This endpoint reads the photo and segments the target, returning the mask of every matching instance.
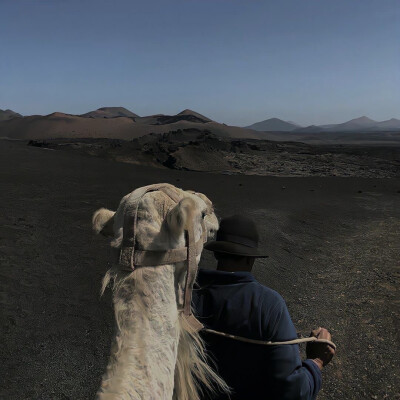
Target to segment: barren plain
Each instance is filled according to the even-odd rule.
[[[108,241],[91,233],[91,214],[100,207],[116,208],[122,196],[140,186],[158,182],[169,182],[185,189],[204,192],[214,203],[219,217],[242,212],[254,218],[259,225],[263,246],[271,254],[268,259],[257,261],[254,273],[257,279],[281,293],[285,299],[298,332],[306,336],[313,327],[326,326],[338,347],[336,359],[323,371],[323,388],[318,398],[322,400],[347,399],[400,399],[400,263],[400,181],[395,157],[385,164],[385,156],[378,158],[379,179],[357,172],[348,177],[305,174],[294,177],[211,173],[168,168],[164,165],[141,165],[117,162],[111,157],[89,157],[85,151],[61,151],[27,145],[23,142],[0,140],[1,219],[0,224],[0,336],[1,343],[0,398],[9,400],[36,399],[44,400],[93,398],[107,363],[113,329],[113,314],[109,290],[102,299],[99,294],[101,280],[109,265]],[[207,268],[215,267],[213,257],[205,251],[200,266]],[[296,162],[291,175],[296,175]],[[372,168],[366,163],[364,172]]]

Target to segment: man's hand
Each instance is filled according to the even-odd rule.
[[[312,342],[308,342],[306,349],[307,358],[312,359],[317,365],[321,370],[325,366],[330,362],[335,354],[335,350],[329,345],[325,343]],[[319,339],[324,339],[331,340],[331,335],[327,329],[323,328],[319,328],[312,331],[310,335],[318,338]]]

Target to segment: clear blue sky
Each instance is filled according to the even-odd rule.
[[[141,115],[159,113],[174,114],[188,107],[218,121],[238,125],[245,125],[272,117],[294,121],[304,125],[340,122],[363,115],[379,120],[400,117],[400,0],[237,0],[141,0],[0,0],[0,109],[10,108],[25,115],[55,112],[81,113],[104,106],[124,106]]]

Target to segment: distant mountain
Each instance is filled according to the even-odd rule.
[[[303,127],[302,126],[292,121],[285,121],[287,122],[294,125],[299,128]]]
[[[351,120],[344,123],[339,124],[321,125],[320,128],[325,132],[379,132],[395,130],[400,130],[400,120],[393,118],[389,120],[380,122],[373,120],[365,116]]]
[[[380,122],[378,122],[377,126],[382,129],[390,129],[388,130],[396,129],[400,129],[400,120],[398,119],[392,118],[392,119]]]
[[[193,111],[189,110],[185,110],[175,115],[156,114],[148,116],[140,117],[135,118],[135,122],[140,125],[159,126],[183,123],[187,122],[191,122],[197,124],[205,124],[213,121],[202,115]]]
[[[207,122],[213,121],[212,120],[208,118],[203,115],[189,109],[186,109],[177,114],[178,116],[189,115],[196,117],[199,119],[203,120]]]
[[[151,116],[140,118],[137,119],[137,123],[138,122],[155,125],[165,125],[177,123],[185,121],[194,123],[205,124],[214,121],[194,111],[185,108],[185,110],[175,115],[169,115],[159,114]]]
[[[298,133],[315,133],[319,132],[334,133],[346,132],[351,133],[374,132],[378,132],[393,131],[400,130],[400,120],[393,118],[392,119],[380,122],[371,119],[365,116],[353,119],[344,123],[336,124],[322,125],[318,126],[312,125],[307,127],[295,129],[291,132]]]
[[[295,129],[299,128],[299,125],[281,120],[277,118],[271,118],[260,122],[258,122],[246,127],[248,129],[252,129],[257,131],[261,131],[268,132],[266,131],[287,132],[292,131]]]
[[[367,127],[375,125],[378,122],[370,118],[365,116],[363,116],[351,120],[345,123],[346,124],[351,124],[356,125],[362,127]]]
[[[327,129],[335,126],[337,124],[323,124],[325,125],[320,125],[317,127]],[[316,125],[312,125],[310,126],[314,126]]]
[[[351,120],[341,124],[337,124],[299,128],[296,124],[273,118],[252,125],[248,128],[230,126],[213,121],[205,116],[192,110],[186,109],[175,115],[169,115],[159,114],[141,117],[122,107],[105,107],[82,115],[74,115],[57,112],[45,116],[37,115],[23,117],[10,110],[0,111],[0,137],[16,139],[87,138],[102,138],[131,140],[149,134],[161,134],[172,131],[180,131],[190,129],[206,130],[220,137],[240,139],[264,139],[268,140],[321,141],[340,143],[356,142],[371,143],[385,142],[396,143],[400,134],[400,120],[393,118],[387,121],[377,122],[365,116]]]
[[[345,131],[358,131],[364,129],[368,129],[377,125],[377,121],[375,121],[365,116],[364,116],[339,124],[335,124],[328,128],[327,129],[331,131],[338,131],[336,132]]]
[[[324,132],[324,129],[320,126],[313,125],[305,127],[299,128],[298,128],[292,131],[292,132],[299,133],[311,133],[320,132]]]
[[[159,134],[187,129],[205,129],[218,136],[232,138],[260,139],[263,134],[253,130],[220,124],[192,110],[185,110],[175,115],[166,115],[160,114],[142,117],[132,117],[133,113],[126,109],[113,107],[100,109],[93,112],[80,115],[74,115],[57,112],[44,116],[38,115],[2,121],[0,123],[0,136],[15,139],[41,139],[64,138],[110,138],[130,140],[152,133]],[[128,116],[121,116],[120,113],[126,113]]]
[[[9,109],[5,110],[1,110],[0,108],[0,121],[3,121],[15,118],[21,118],[22,116],[22,115],[13,111]]]
[[[138,115],[134,113],[123,107],[103,107],[93,111],[91,111],[87,113],[80,115],[81,117],[94,118],[108,118],[125,117],[134,118],[139,117]]]

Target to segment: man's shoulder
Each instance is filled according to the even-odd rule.
[[[259,289],[262,293],[263,298],[267,299],[277,304],[280,304],[285,305],[285,301],[281,295],[278,292],[271,288],[263,285],[258,282],[257,282],[259,286]]]
[[[255,277],[251,275],[252,278],[247,281],[248,282],[243,282],[243,288],[248,292],[252,292],[258,296],[271,302],[279,304],[285,304],[283,297],[275,290],[267,286],[260,283]]]
[[[226,272],[214,270],[205,270],[199,269],[198,282],[201,287],[211,287],[219,290],[217,291],[221,296],[224,292],[225,295],[231,296],[233,291],[235,298],[242,297],[253,298],[253,303],[257,303],[259,307],[268,306],[269,308],[278,306],[285,307],[285,302],[283,298],[278,292],[271,288],[262,284],[249,272]]]
[[[206,318],[202,321],[208,328],[255,339],[272,339],[280,327],[280,321],[288,316],[287,308],[283,297],[275,290],[258,282],[254,276],[247,272],[231,273],[216,271],[202,271],[199,288],[193,292],[194,306],[200,318]],[[293,336],[291,331],[289,336]]]

